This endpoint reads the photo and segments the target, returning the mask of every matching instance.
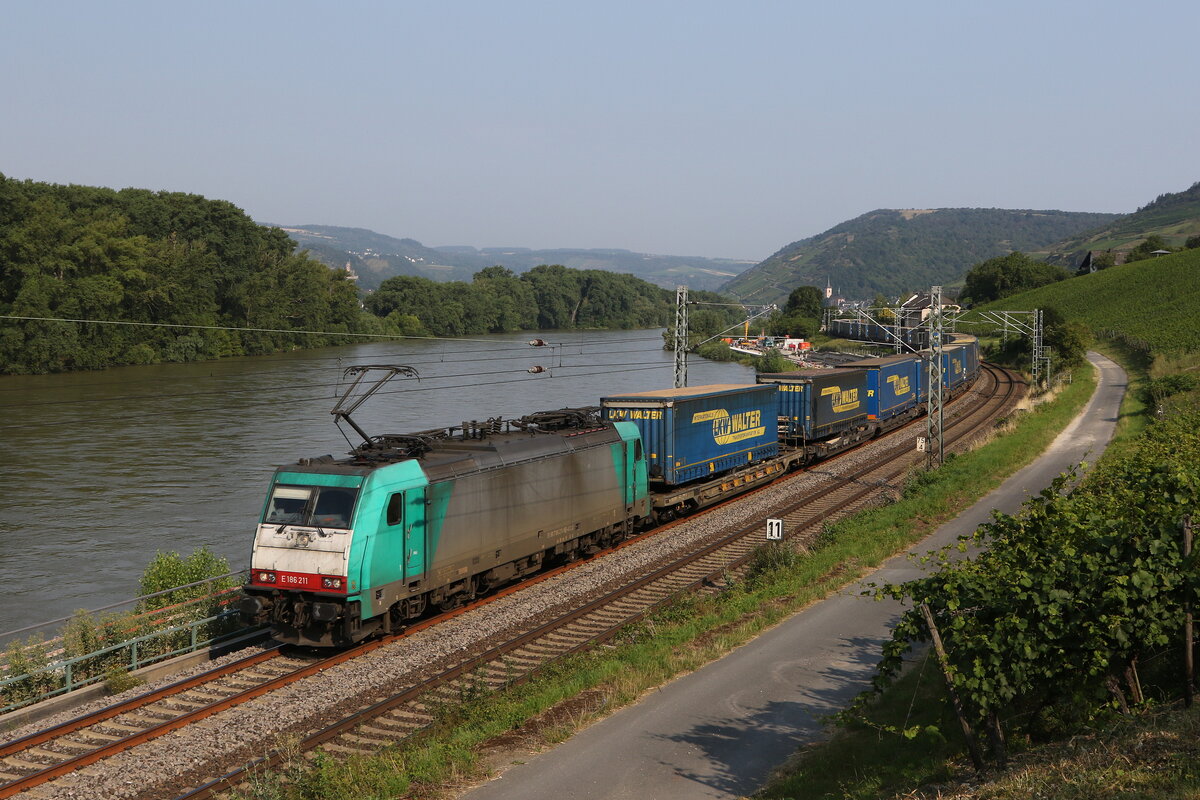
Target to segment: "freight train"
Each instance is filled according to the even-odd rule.
[[[493,588],[526,577],[548,565],[588,556],[664,521],[720,501],[919,416],[929,392],[920,355],[867,359],[836,368],[760,375],[754,385],[713,385],[602,397],[600,406],[538,413],[515,420],[495,420],[405,435],[367,436],[345,459],[319,456],[276,469],[256,530],[250,572],[240,608],[249,624],[268,624],[280,641],[313,646],[346,645],[379,633],[395,632],[432,609],[449,610]],[[944,387],[953,395],[969,386],[979,368],[977,344],[965,338],[944,350]]]

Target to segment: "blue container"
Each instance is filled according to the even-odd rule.
[[[867,373],[867,419],[882,421],[903,413],[920,403],[922,382],[925,378],[925,364],[918,355],[896,355],[862,360],[842,365],[839,369],[864,369]]]
[[[953,391],[959,388],[968,381],[968,371],[971,348],[964,344],[952,344],[943,348],[943,384],[946,389]]]
[[[778,412],[781,435],[788,439],[813,440],[827,438],[865,421],[867,417],[867,370],[846,368],[798,370],[784,373],[765,373],[757,376],[759,384],[772,384],[779,387]]]
[[[775,386],[717,384],[646,392],[601,398],[602,419],[633,422],[641,433],[651,479],[671,486],[703,478],[776,455],[779,449],[776,422],[776,390]]]
[[[979,362],[978,341],[975,337],[971,336],[958,335],[955,339],[955,343],[963,345],[964,351],[963,355],[966,367],[967,381],[974,379],[979,369]]]

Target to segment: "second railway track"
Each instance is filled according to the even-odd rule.
[[[842,470],[845,457],[828,461],[800,475],[825,478],[817,488],[751,513],[752,522],[724,525],[722,529],[699,537],[679,551],[644,562],[640,568],[606,582],[605,591],[596,590],[542,611],[505,633],[484,638],[484,644],[463,649],[386,686],[384,691],[364,691],[357,700],[311,716],[287,729],[301,740],[301,750],[321,747],[333,753],[368,753],[409,736],[432,722],[436,706],[523,679],[550,661],[592,646],[686,590],[712,583],[726,572],[738,570],[760,542],[763,517],[783,517],[789,538],[808,538],[828,518],[857,509],[906,472],[916,460],[912,445],[913,425],[880,440],[867,463]],[[268,768],[288,754],[255,752],[251,758],[245,748],[235,748],[224,757],[188,763],[139,788],[124,786],[125,791],[94,796],[213,798],[244,780],[247,761],[254,770]],[[48,753],[71,753],[70,738],[34,742],[23,755],[0,748],[0,767],[9,783],[0,785],[0,797],[13,796],[43,780],[18,776],[2,765],[33,764],[46,771],[46,777],[69,773],[98,758],[97,751],[134,748],[134,740],[119,741],[144,724],[130,725],[108,720],[94,721],[102,745],[80,755],[87,759],[47,767]],[[990,421],[1006,413],[1022,389],[1013,375],[989,366],[977,387],[954,406],[947,428],[947,446],[989,428]],[[178,707],[198,703],[209,708],[202,716],[219,713],[228,696],[209,701],[176,701],[170,716],[159,714],[160,737],[185,724]],[[317,666],[313,663],[290,665],[261,684],[290,685],[308,674],[333,668],[333,663]],[[35,790],[37,797],[84,796],[68,774],[59,793],[57,781]],[[266,693],[271,688],[237,687],[237,678],[226,683],[239,704],[252,704],[248,692]],[[141,709],[122,712],[153,720],[156,700],[140,703]],[[708,512],[671,524],[672,530],[706,518]],[[362,650],[383,648],[395,642],[378,642]],[[209,683],[208,694],[229,692]],[[750,499],[745,496],[726,505],[736,507]]]

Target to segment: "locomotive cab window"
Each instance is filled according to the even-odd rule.
[[[390,496],[387,508],[386,517],[386,521],[387,525],[392,526],[401,525],[403,522],[403,517],[404,495],[401,493],[397,493]]]
[[[293,485],[275,485],[264,521],[268,524],[311,526],[324,528],[349,529],[358,490],[338,487],[297,486]]]
[[[303,524],[306,509],[310,500],[312,491],[308,488],[289,486],[276,486],[272,496],[266,519],[267,523]]]

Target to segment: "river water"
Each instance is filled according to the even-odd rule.
[[[658,330],[503,335],[465,340],[410,340],[198,363],[116,368],[100,372],[0,377],[0,586],[0,633],[134,597],[144,565],[160,550],[186,554],[201,546],[227,558],[234,569],[247,566],[253,530],[273,469],[303,456],[342,455],[350,448],[330,416],[344,368],[361,364],[405,364],[419,370],[420,380],[395,378],[352,415],[367,434],[403,433],[570,406],[597,405],[602,395],[671,387],[674,365]],[[688,384],[754,382],[753,370],[734,364],[691,359]],[[543,338],[549,347],[529,348],[531,335]],[[344,424],[342,428],[355,445],[361,439]],[[546,367],[545,373],[529,374],[532,366]]]

